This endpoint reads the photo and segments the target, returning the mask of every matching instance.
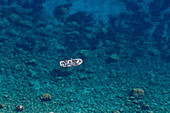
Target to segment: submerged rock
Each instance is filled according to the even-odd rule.
[[[14,13],[10,15],[9,14],[9,19],[10,21],[15,23],[20,21],[21,19],[22,18],[18,15]]]
[[[136,88],[132,89],[132,91],[130,93],[130,95],[136,98],[143,98],[144,94],[144,91],[142,89],[138,88]]]
[[[51,96],[50,94],[46,93],[42,94],[43,95],[39,98],[43,101],[50,101],[52,97]]]
[[[21,111],[25,108],[21,105],[19,105],[16,107],[17,111]]]
[[[2,104],[0,104],[0,108],[4,108],[4,105]]]
[[[86,58],[90,56],[90,51],[88,50],[80,50],[80,55],[81,53],[82,57],[85,57]]]

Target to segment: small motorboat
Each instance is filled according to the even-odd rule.
[[[60,67],[72,67],[77,66],[81,64],[82,64],[83,60],[81,59],[72,59],[70,60],[60,61]]]

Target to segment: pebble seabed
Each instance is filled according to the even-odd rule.
[[[58,113],[116,113],[166,113],[170,112],[169,106],[170,106],[169,94],[170,89],[169,85],[170,79],[170,63],[169,38],[163,38],[163,29],[158,29],[162,26],[161,22],[155,29],[155,31],[152,36],[146,31],[151,27],[146,25],[153,25],[153,19],[155,15],[148,16],[145,12],[141,12],[141,15],[135,16],[136,12],[132,15],[125,15],[119,18],[115,21],[114,18],[109,18],[111,23],[107,23],[107,27],[102,25],[104,23],[98,23],[89,16],[84,13],[69,15],[63,12],[60,16],[56,14],[55,17],[61,17],[62,21],[55,24],[46,22],[43,18],[44,14],[40,14],[38,19],[33,18],[33,14],[28,11],[30,10],[18,10],[22,7],[7,7],[8,5],[2,3],[0,11],[1,20],[0,21],[0,106],[0,113],[13,113],[17,112],[30,113],[47,113],[51,112]],[[83,58],[83,63],[79,66],[67,68],[61,68],[59,65],[60,60],[68,60],[72,58]],[[22,105],[24,110],[17,110],[17,105]],[[141,17],[145,17],[151,19],[146,22],[142,20]],[[163,16],[166,25],[166,11]],[[123,20],[128,25],[121,25]],[[58,9],[69,6],[56,7]],[[159,19],[154,21],[156,23]],[[119,27],[115,25],[120,24]],[[137,24],[134,23],[138,20]],[[80,14],[82,18],[79,17]]]

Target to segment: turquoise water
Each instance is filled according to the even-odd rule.
[[[170,113],[170,100],[169,96],[170,92],[170,8],[168,4],[168,0],[110,0],[56,0],[1,0],[0,3],[0,90],[0,112],[3,113],[64,113]],[[69,60],[72,58],[80,58],[84,61],[80,66],[64,68],[60,67],[60,61]],[[24,106],[19,110],[18,105]]]

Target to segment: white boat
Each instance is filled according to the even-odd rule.
[[[60,67],[72,67],[77,66],[82,64],[83,60],[81,59],[72,59],[70,60],[60,61]]]

